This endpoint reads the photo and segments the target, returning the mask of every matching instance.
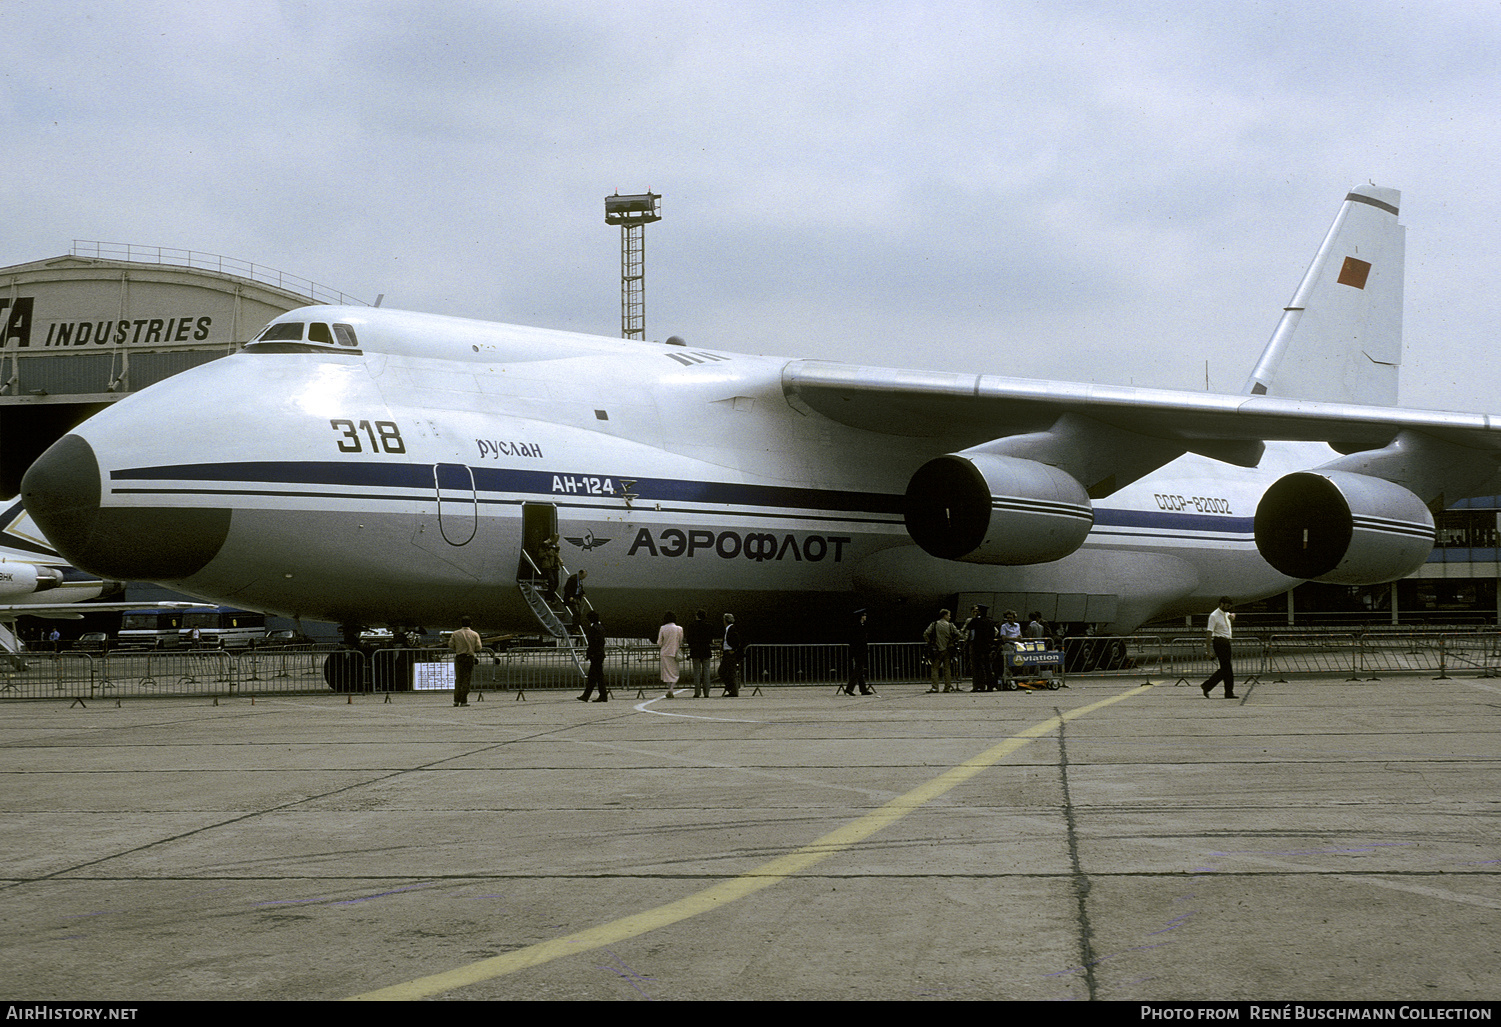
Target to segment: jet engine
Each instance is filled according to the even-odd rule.
[[[61,571],[28,563],[0,561],[0,600],[23,596],[54,587],[62,582]]]
[[[925,551],[939,558],[983,564],[1024,565],[1048,562],[1066,557],[1081,545],[1093,525],[1093,511],[1085,488],[1074,478],[1058,468],[1030,460],[987,453],[941,455],[920,467],[910,480],[905,497],[904,520],[910,537]]]
[[[1305,471],[1286,475],[1273,484],[1259,501],[1254,520],[1255,542],[1262,556],[1273,568],[1290,577],[1353,585],[1379,584],[1406,576],[1424,563],[1434,544],[1434,519],[1424,502],[1410,490],[1380,478],[1343,471]]]

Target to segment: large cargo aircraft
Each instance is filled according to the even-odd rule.
[[[1486,415],[1398,409],[1404,242],[1397,190],[1362,185],[1351,191],[1241,394],[1213,394],[890,369],[608,338],[382,309],[314,306],[282,314],[237,354],[185,372],[123,400],[55,443],[24,476],[23,500],[39,526],[72,564],[105,578],[154,581],[219,604],[352,625],[453,625],[466,613],[484,630],[538,630],[529,583],[547,538],[557,534],[567,570],[587,569],[588,596],[613,635],[654,635],[663,610],[730,612],[759,640],[838,636],[856,604],[891,631],[927,620],[957,594],[1121,633],[1157,617],[1209,611],[1223,593],[1242,600],[1276,594],[1308,579],[1362,585],[1398,579],[1423,564],[1435,540],[1432,511],[1462,497],[1496,492],[1501,434]]]

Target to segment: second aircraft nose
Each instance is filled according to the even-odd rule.
[[[57,441],[29,468],[22,480],[22,498],[27,511],[54,547],[77,568],[105,578],[147,581],[175,581],[185,579],[203,568],[217,554],[228,534],[231,517],[229,510],[167,507],[103,506],[103,482],[99,463],[93,447],[83,437],[72,433]]]

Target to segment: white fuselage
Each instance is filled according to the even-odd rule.
[[[1125,630],[1159,615],[1208,611],[1222,593],[1245,599],[1273,594],[1297,583],[1270,568],[1256,552],[1251,522],[1260,493],[1279,475],[1329,458],[1323,445],[1271,446],[1261,468],[1247,470],[1190,455],[1095,503],[1095,525],[1081,549],[1062,560],[1022,567],[937,560],[913,544],[904,527],[902,497],[915,468],[937,455],[975,443],[974,438],[912,438],[861,431],[794,407],[782,392],[784,360],[380,311],[310,308],[303,316],[352,321],[360,334],[358,352],[256,345],[130,396],[77,429],[98,460],[100,510],[137,510],[148,523],[186,511],[229,511],[200,561],[135,563],[120,542],[104,556],[60,550],[113,576],[148,577],[215,602],[290,616],[364,624],[453,624],[466,613],[488,628],[522,630],[536,625],[516,586],[525,533],[555,516],[564,565],[588,570],[588,595],[615,634],[651,633],[664,610],[733,612],[761,638],[828,635],[856,602],[925,621],[956,592]],[[171,546],[170,534],[143,546]]]

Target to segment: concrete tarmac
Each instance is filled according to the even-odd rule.
[[[0,990],[10,999],[560,999],[1489,1000],[1501,998],[1501,682],[1410,677],[1368,682],[1321,679],[1241,685],[1239,700],[1203,699],[1197,687],[1094,677],[1045,693],[925,694],[926,682],[883,686],[875,698],[846,698],[829,687],[779,687],[738,699],[577,702],[572,692],[491,693],[458,709],[448,693],[353,696],[165,699],[1,702]]]

